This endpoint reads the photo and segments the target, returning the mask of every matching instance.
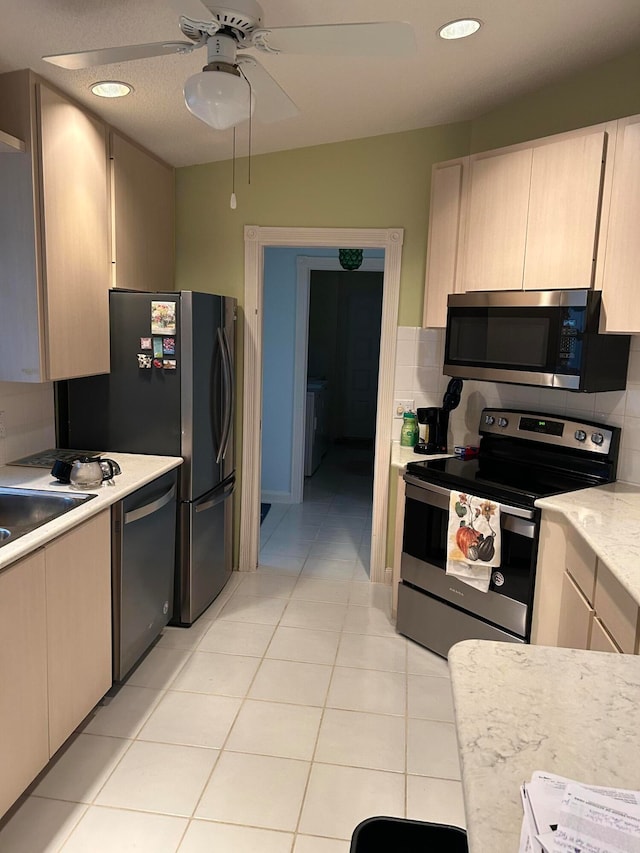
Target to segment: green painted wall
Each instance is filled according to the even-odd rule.
[[[469,151],[469,123],[462,123],[282,152],[254,157],[251,162],[251,186],[247,185],[247,158],[236,163],[237,210],[230,210],[231,163],[227,161],[184,168],[177,170],[177,288],[215,291],[237,296],[242,304],[243,286],[243,225],[315,227],[405,228],[399,315],[400,325],[421,325],[431,164]]]
[[[640,114],[640,47],[635,50],[605,63],[569,76],[562,81],[527,94],[492,111],[472,122],[471,139],[471,152],[487,150],[630,115]]]

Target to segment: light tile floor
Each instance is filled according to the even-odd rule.
[[[367,582],[371,512],[370,466],[366,454],[334,451],[307,483],[303,505],[273,505],[262,526],[261,566],[257,573],[235,574],[219,598],[190,629],[169,628],[123,686],[95,711],[0,828],[0,850],[4,853],[174,853],[348,853],[352,831],[361,819],[379,814],[465,825],[447,662],[397,634],[390,616],[390,588]]]

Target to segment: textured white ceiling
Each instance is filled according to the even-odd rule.
[[[265,26],[393,20],[409,21],[414,27],[418,47],[416,55],[405,59],[333,58],[259,54],[259,59],[300,108],[300,116],[273,124],[253,123],[253,153],[260,153],[396,132],[476,117],[516,95],[622,53],[640,44],[640,0],[398,0],[390,4],[381,0],[323,0],[322,4],[292,0],[262,0]],[[175,166],[227,159],[231,156],[232,131],[213,131],[193,117],[184,106],[182,88],[185,79],[207,62],[204,50],[187,56],[167,56],[77,71],[61,70],[41,61],[44,54],[158,41],[181,40],[176,11],[207,18],[206,10],[197,0],[1,0],[0,71],[30,67]],[[474,38],[448,43],[435,36],[439,25],[464,15],[480,18],[485,24]],[[98,79],[122,79],[134,85],[134,95],[116,102],[94,98],[87,87]],[[238,129],[238,153],[246,151],[246,127]]]

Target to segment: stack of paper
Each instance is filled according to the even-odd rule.
[[[519,853],[640,853],[640,791],[583,785],[573,780],[536,770],[529,781],[521,786],[524,815],[520,840]]]

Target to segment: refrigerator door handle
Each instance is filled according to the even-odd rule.
[[[124,518],[124,525],[129,524],[153,514],[161,509],[165,506],[175,497],[176,491],[176,486],[174,483],[171,488],[165,494],[153,501],[140,507],[125,513]]]
[[[235,481],[233,480],[225,484],[224,488],[220,490],[218,494],[210,498],[207,496],[203,499],[201,503],[194,503],[195,512],[200,513],[220,504],[232,494],[235,488]]]
[[[225,426],[220,427],[219,416],[214,408],[213,431],[213,445],[216,456],[216,465],[219,465],[224,453],[224,438]],[[224,348],[224,341],[220,327],[216,331],[218,342],[218,349],[216,353],[216,370],[219,370],[224,384],[224,359],[225,355]],[[216,387],[217,389],[216,374],[212,379],[213,386],[212,391],[214,403],[216,402]]]
[[[222,340],[223,344],[222,349],[223,358],[225,405],[225,424],[223,432],[222,445],[222,459],[226,456],[227,449],[231,438],[235,393],[235,385],[231,352],[226,329],[222,329]]]

